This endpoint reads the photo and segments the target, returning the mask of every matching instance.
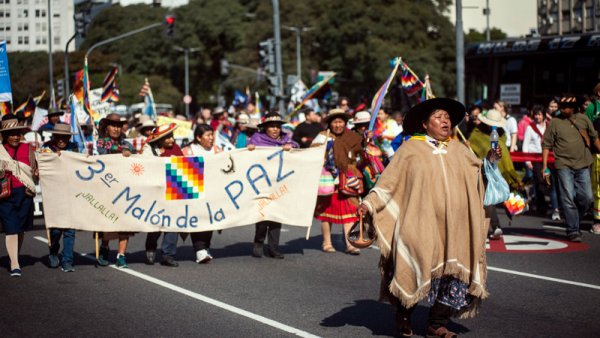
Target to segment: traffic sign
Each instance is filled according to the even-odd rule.
[[[189,95],[185,95],[183,98],[183,102],[186,104],[190,104],[192,101],[192,97]]]

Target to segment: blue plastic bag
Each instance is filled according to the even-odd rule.
[[[489,162],[486,157],[484,160],[484,168],[487,180],[487,185],[484,197],[484,206],[496,205],[502,203],[507,200],[510,196],[510,189],[508,184],[501,174],[499,170],[497,165]]]

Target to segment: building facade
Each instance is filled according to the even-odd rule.
[[[537,0],[538,6],[538,33],[543,36],[552,35],[558,35],[581,34],[600,31],[600,0]]]
[[[9,52],[24,51],[30,52],[35,51],[48,51],[51,42],[53,51],[64,51],[66,43],[70,37],[74,35],[75,29],[73,20],[74,8],[73,0],[51,0],[51,13],[48,12],[48,0],[0,0],[0,40],[7,40],[7,47]],[[49,26],[52,31],[52,41],[49,41]],[[75,49],[71,46],[70,51]]]

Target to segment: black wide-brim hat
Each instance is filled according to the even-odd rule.
[[[433,111],[440,110],[444,110],[449,113],[452,127],[456,127],[466,115],[466,107],[461,103],[455,100],[447,98],[434,98],[423,102],[411,108],[406,114],[403,123],[403,129],[406,134],[411,135],[420,132],[422,129],[422,125],[429,117]]]

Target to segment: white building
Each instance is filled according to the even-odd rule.
[[[7,40],[8,52],[23,51],[48,51],[49,36],[48,31],[49,26],[48,1],[51,1],[52,9],[51,25],[52,31],[52,46],[53,52],[58,51],[64,51],[66,43],[70,37],[74,35],[75,29],[73,18],[74,8],[73,0],[0,0],[0,40]],[[74,46],[70,45],[70,51],[74,51]]]

